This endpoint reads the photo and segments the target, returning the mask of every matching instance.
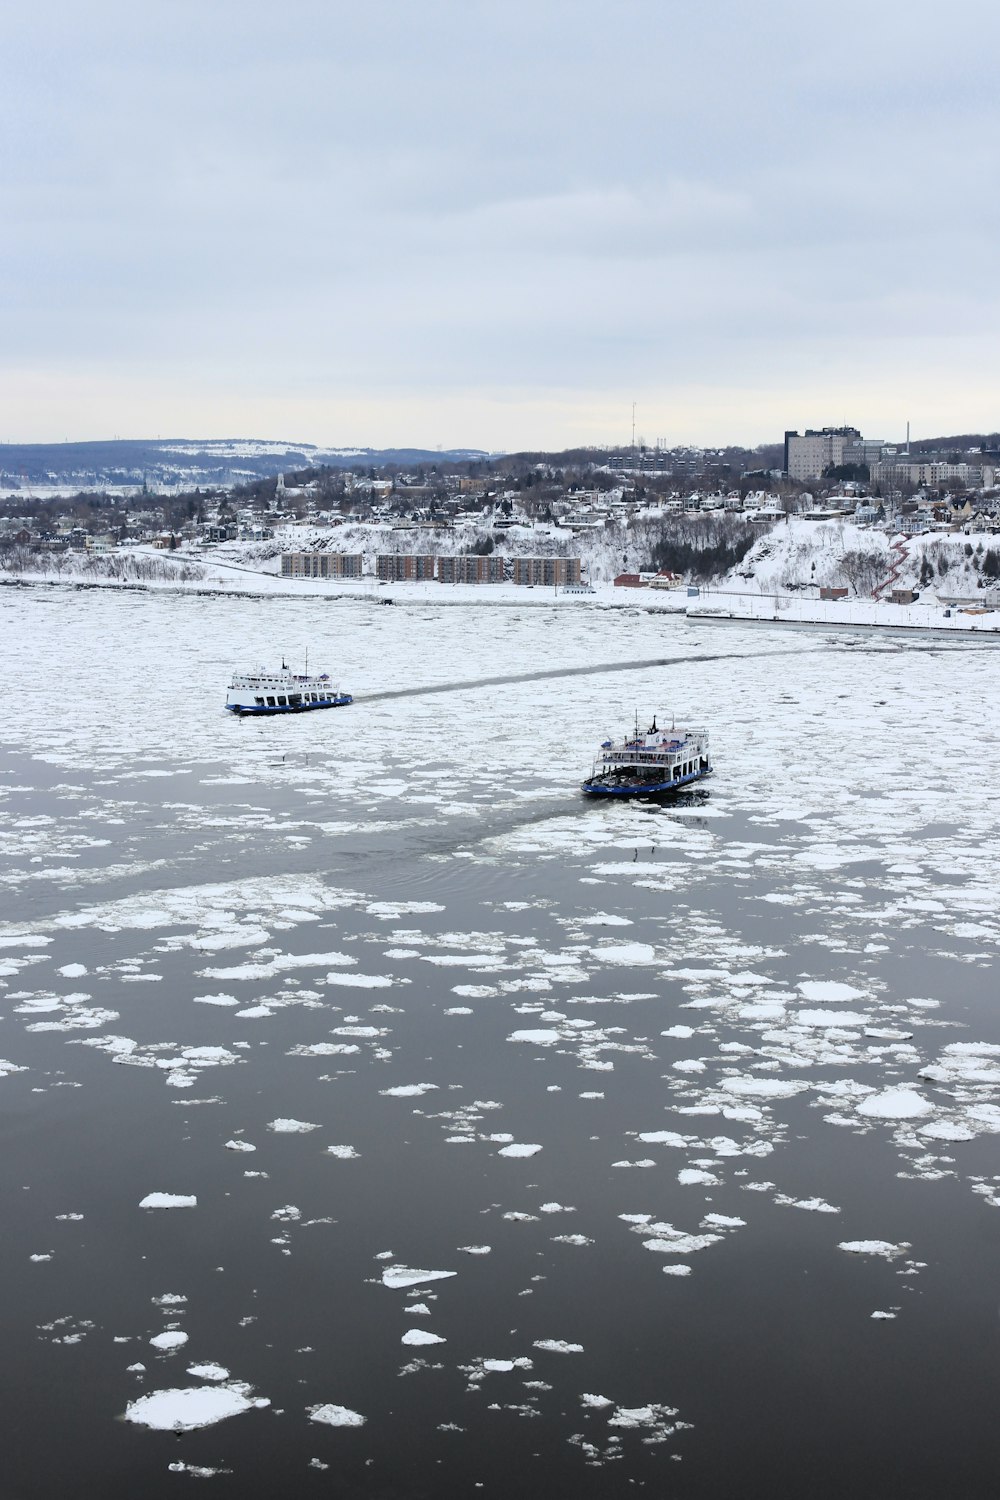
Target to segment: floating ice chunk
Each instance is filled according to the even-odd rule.
[[[613,1168],[624,1169],[634,1168],[647,1169],[655,1167],[657,1164],[655,1160],[646,1158],[632,1161],[628,1160],[620,1160],[616,1161],[611,1164]]]
[[[566,1234],[552,1237],[552,1243],[561,1243],[579,1247],[590,1245],[596,1242],[592,1239],[582,1234]]]
[[[265,1004],[258,1005],[241,1009],[236,1012],[237,1018],[247,1018],[254,1019],[271,1017],[275,1012]]]
[[[382,1284],[391,1289],[399,1289],[417,1285],[426,1282],[454,1277],[458,1274],[454,1271],[424,1270],[393,1264],[382,1271]]]
[[[966,1141],[975,1139],[977,1132],[965,1125],[949,1120],[937,1120],[925,1126],[918,1127],[919,1134],[930,1139],[949,1141]]]
[[[727,1216],[716,1213],[707,1213],[702,1220],[703,1225],[726,1228],[746,1227],[746,1221],[738,1217]]]
[[[662,1144],[678,1148],[684,1148],[691,1144],[693,1138],[671,1131],[650,1131],[638,1133],[638,1139],[647,1144]]]
[[[796,986],[806,1000],[822,1003],[827,1002],[843,1002],[864,998],[864,991],[846,983],[830,981],[803,981]]]
[[[850,1253],[877,1256],[890,1260],[904,1254],[910,1247],[909,1242],[894,1243],[882,1240],[858,1240],[838,1243],[838,1248]]]
[[[482,1256],[492,1253],[492,1247],[488,1245],[464,1245],[456,1248],[462,1253],[477,1256]]]
[[[236,997],[225,993],[220,993],[193,997],[193,1003],[212,1005],[222,1007],[236,1007],[239,1003]]]
[[[415,1328],[407,1331],[401,1338],[401,1343],[410,1346],[419,1346],[439,1344],[446,1342],[445,1338],[419,1328]]]
[[[934,1106],[920,1094],[911,1089],[891,1089],[876,1095],[866,1097],[857,1106],[857,1112],[868,1117],[890,1119],[909,1119],[922,1117],[934,1113]]]
[[[690,1265],[679,1263],[679,1264],[663,1266],[662,1269],[663,1274],[671,1276],[685,1277],[691,1274],[692,1270]]]
[[[170,1462],[167,1467],[169,1472],[186,1473],[198,1478],[210,1478],[219,1475],[231,1474],[232,1470],[221,1467],[213,1467],[194,1465],[181,1460]]]
[[[663,1236],[663,1231],[671,1226],[654,1226],[661,1231],[658,1237],[643,1241],[643,1247],[654,1253],[686,1255],[708,1247],[720,1240],[722,1236],[715,1234],[689,1235],[672,1230],[669,1238]]]
[[[897,1316],[896,1312],[892,1311],[886,1311],[879,1310],[871,1312],[871,1320],[894,1320]]]
[[[87,966],[81,963],[69,963],[59,968],[57,972],[67,978],[74,978],[81,977],[88,972]]]
[[[192,1208],[197,1206],[197,1195],[183,1195],[155,1192],[146,1195],[139,1203],[139,1208],[151,1209]]]
[[[395,982],[392,977],[360,974],[349,974],[337,972],[331,972],[326,975],[326,983],[332,986],[368,988],[383,988],[392,987]]]
[[[326,1148],[326,1153],[342,1160],[358,1159],[360,1155],[353,1146],[347,1145],[331,1145]]]
[[[712,1173],[704,1170],[692,1168],[684,1168],[677,1173],[677,1181],[683,1185],[698,1185],[713,1186],[719,1184],[720,1179]]]
[[[509,1158],[524,1158],[533,1156],[543,1149],[540,1144],[531,1144],[516,1143],[501,1147],[497,1155]]]
[[[550,1045],[564,1038],[560,1031],[552,1029],[527,1029],[515,1031],[508,1036],[508,1041],[519,1042],[524,1042],[542,1046]]]
[[[189,1335],[179,1330],[169,1330],[153,1337],[149,1341],[152,1346],[163,1351],[170,1351],[181,1347],[188,1342]]]
[[[425,1083],[410,1085],[401,1085],[379,1091],[381,1096],[396,1097],[416,1097],[437,1089],[437,1085]]]
[[[685,1025],[675,1025],[660,1033],[661,1036],[665,1036],[685,1039],[689,1038],[695,1034],[695,1028]]]
[[[239,1139],[231,1139],[224,1143],[226,1149],[236,1152],[246,1153],[249,1152],[255,1152],[257,1148],[249,1142]]]
[[[743,1097],[778,1098],[791,1097],[808,1089],[810,1085],[806,1080],[790,1079],[785,1080],[747,1075],[723,1078],[720,1083],[720,1088],[727,1092]]]
[[[331,1404],[308,1406],[307,1411],[310,1420],[335,1427],[359,1427],[365,1424],[367,1419],[362,1415],[343,1406]]]
[[[657,962],[656,950],[650,945],[641,943],[622,943],[596,947],[589,950],[598,961],[611,964],[628,965],[642,965],[653,964]]]
[[[173,1388],[151,1393],[129,1403],[124,1414],[126,1420],[157,1430],[168,1431],[190,1431],[209,1426],[256,1407],[265,1407],[271,1403],[266,1399],[251,1397],[252,1387],[240,1381],[211,1387]]]
[[[806,1211],[834,1214],[839,1213],[840,1209],[828,1203],[820,1197],[796,1200],[783,1194],[778,1194],[775,1198],[775,1202],[784,1206],[791,1206]]]
[[[279,1117],[269,1123],[268,1129],[276,1133],[306,1133],[320,1128],[319,1124],[301,1121],[291,1118],[285,1118]]]
[[[540,1205],[540,1211],[547,1214],[577,1212],[575,1207],[563,1205],[557,1201],[550,1201]]]
[[[306,967],[318,969],[327,966],[353,966],[357,961],[354,957],[337,952],[320,954],[286,955],[276,956],[266,963],[252,963],[224,968],[207,968],[200,971],[201,976],[218,979],[244,979],[248,980],[269,978],[285,970]]]
[[[850,1012],[819,1009],[815,1010],[803,1009],[794,1014],[794,1024],[812,1028],[835,1028],[864,1026],[865,1016]]]
[[[462,1006],[449,1007],[444,1009],[443,1014],[448,1016],[452,1016],[463,1015],[461,1016],[471,1015],[474,1013],[471,1008]]]
[[[643,1440],[649,1442],[663,1441],[678,1429],[666,1419],[677,1416],[677,1409],[660,1404],[654,1403],[640,1408],[617,1408],[608,1421],[609,1427],[628,1429],[649,1428],[651,1433],[650,1438]]]
[[[216,1382],[228,1380],[230,1373],[226,1368],[216,1363],[206,1362],[188,1367],[186,1373],[200,1379]]]
[[[546,1352],[554,1352],[566,1354],[584,1352],[583,1345],[562,1340],[543,1339],[534,1341],[532,1346]]]
[[[352,1055],[360,1052],[360,1048],[357,1044],[344,1042],[338,1043],[321,1042],[312,1044],[300,1044],[290,1049],[286,1055],[293,1056],[315,1056]]]
[[[613,1406],[614,1402],[610,1399],[597,1394],[585,1393],[580,1396],[580,1402],[584,1407],[598,1409]]]

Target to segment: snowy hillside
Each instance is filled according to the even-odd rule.
[[[503,557],[546,556],[580,556],[591,583],[610,583],[619,572],[647,568],[662,523],[640,519],[627,528],[624,523],[578,532],[550,523],[494,529],[492,520],[486,517],[453,526],[400,527],[378,522],[352,522],[334,527],[286,526],[276,529],[273,537],[265,541],[223,543],[213,548],[212,557],[278,573],[282,553],[293,551],[325,551],[363,555],[372,572],[377,554],[421,554],[457,555],[486,550]]]
[[[847,588],[852,596],[870,597],[873,591],[899,588],[957,597],[974,597],[986,586],[996,584],[989,555],[1000,556],[1000,542],[989,536],[967,536],[962,533],[931,533],[916,537],[889,536],[878,530],[840,521],[816,522],[793,516],[760,538],[738,567],[716,585],[725,590],[777,594],[829,587]]]

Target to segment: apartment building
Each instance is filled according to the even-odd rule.
[[[301,552],[284,554],[281,558],[281,576],[296,578],[343,578],[356,579],[362,576],[362,554],[343,554],[331,552]]]
[[[506,573],[505,558],[495,554],[490,555],[454,556],[439,555],[437,559],[437,578],[440,583],[461,583],[482,584],[501,583],[505,581]]]
[[[436,575],[436,565],[437,559],[435,555],[406,554],[378,554],[376,561],[376,576],[382,582],[433,581]]]
[[[520,585],[553,587],[581,583],[581,560],[577,558],[556,557],[552,558],[513,558],[513,582]]]

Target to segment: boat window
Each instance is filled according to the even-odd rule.
[[[264,697],[258,695],[255,699],[255,704],[258,706],[263,706],[265,702]]]
[[[270,706],[275,706],[275,698],[272,696],[267,696],[267,704]]]
[[[282,695],[278,695],[277,700],[278,706],[287,706],[287,701],[286,696]]]

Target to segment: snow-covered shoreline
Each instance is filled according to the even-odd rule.
[[[765,531],[735,569],[699,588],[614,587],[602,552],[598,567],[585,542],[581,547],[592,580],[590,589],[531,587],[509,583],[457,584],[432,581],[380,583],[369,570],[361,579],[290,578],[279,573],[282,546],[318,545],[312,531],[302,541],[289,535],[263,549],[256,543],[231,544],[206,552],[135,547],[106,554],[63,554],[57,566],[0,574],[0,585],[198,594],[254,598],[274,597],[334,601],[358,600],[395,606],[629,609],[652,613],[687,614],[692,621],[810,625],[851,630],[884,629],[984,636],[1000,635],[1000,610],[992,610],[987,551],[992,538],[952,533],[891,537],[881,531],[844,521],[820,522],[790,516],[787,523]],[[820,598],[821,592],[849,585],[847,598]],[[909,603],[892,602],[895,590],[917,596]],[[373,566],[374,533],[362,551]]]
[[[688,620],[698,623],[759,623],[795,626],[814,626],[853,630],[885,629],[895,631],[970,634],[1000,636],[1000,613],[972,614],[939,603],[902,605],[874,600],[817,600],[785,595],[742,595],[721,591],[703,591],[698,598],[686,601]]]

